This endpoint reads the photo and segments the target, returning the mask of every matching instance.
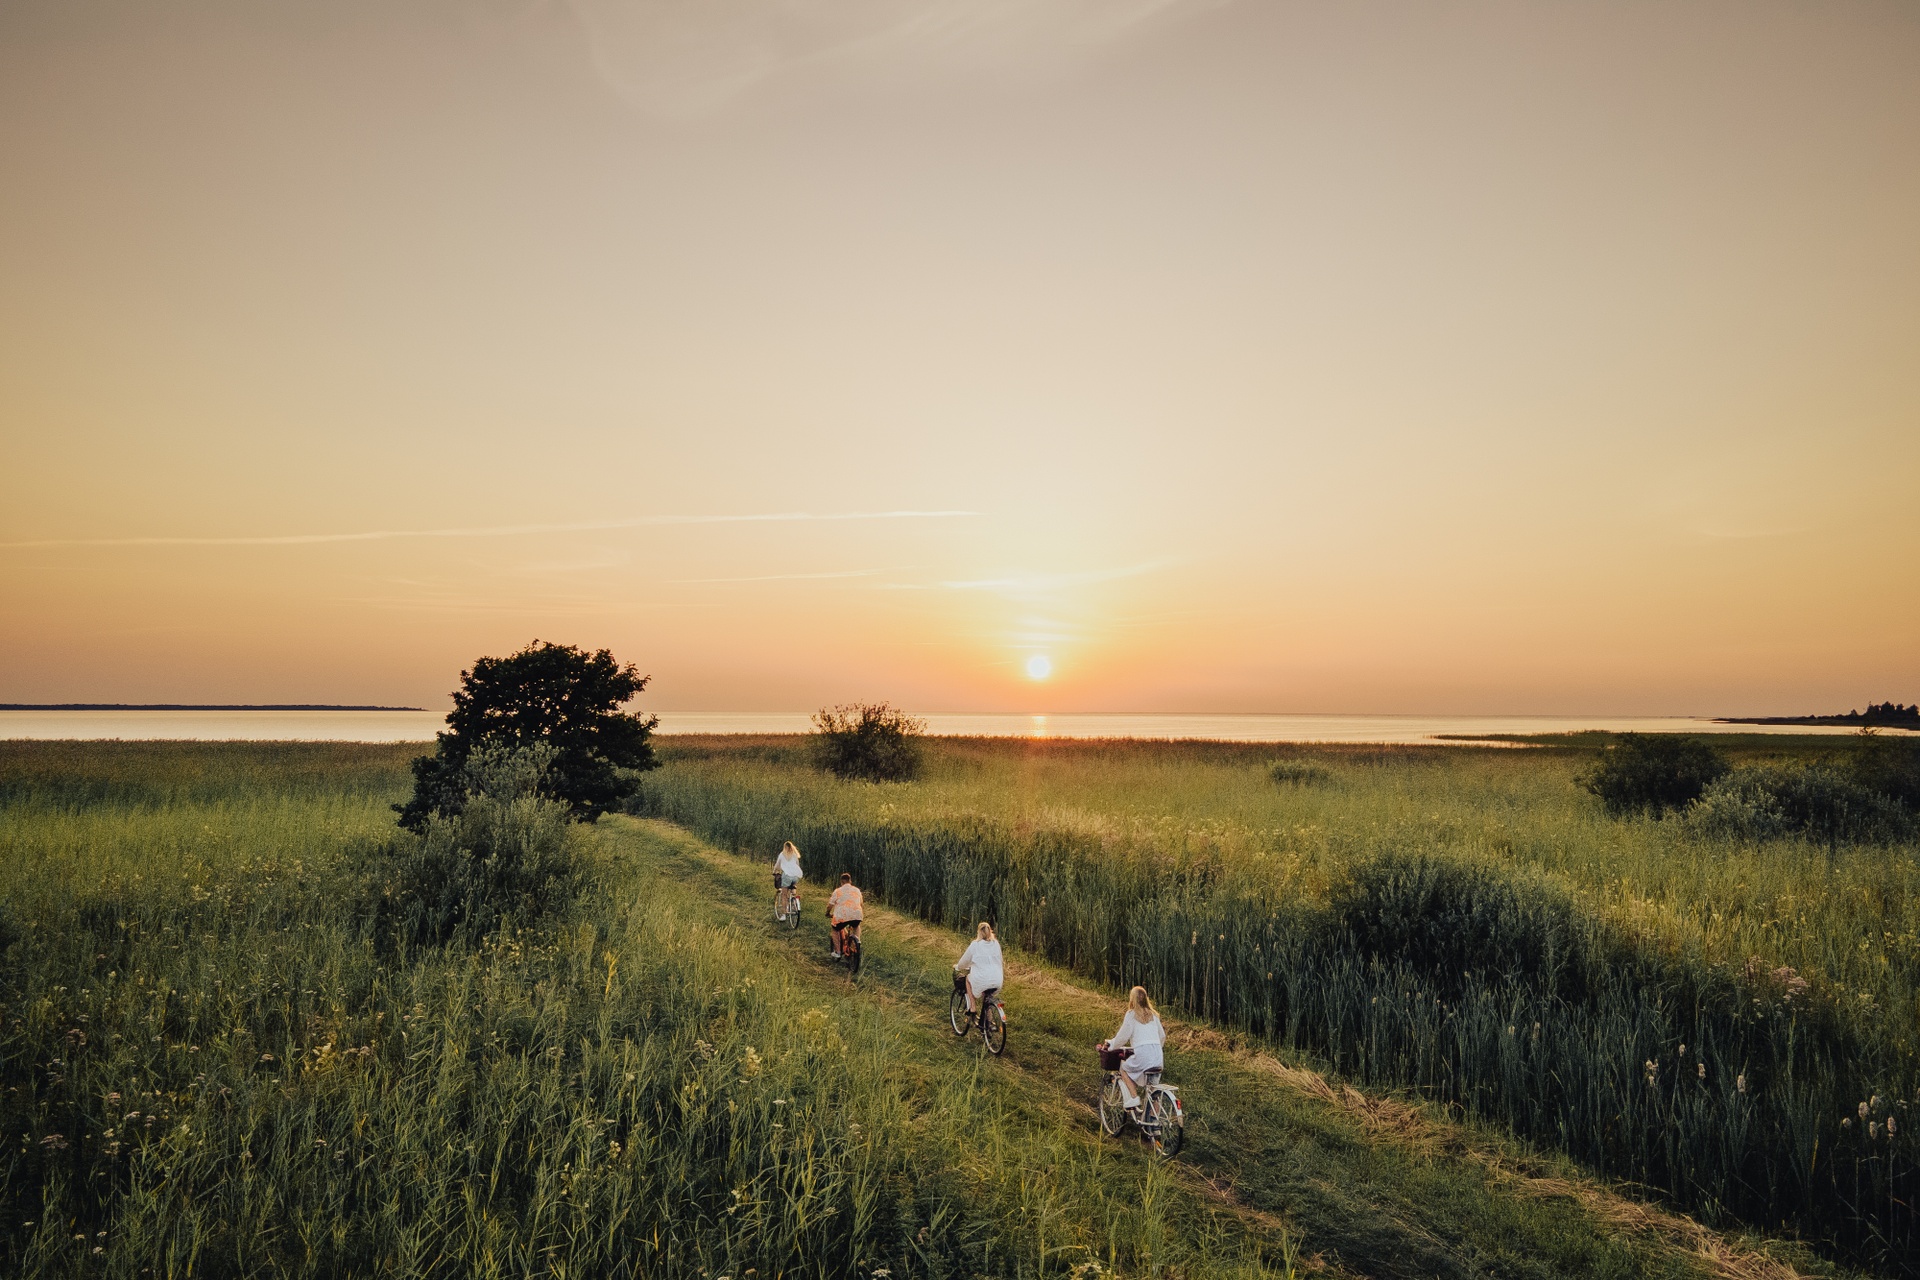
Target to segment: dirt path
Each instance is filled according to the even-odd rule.
[[[1777,1256],[1783,1249],[1710,1231],[1691,1219],[1633,1200],[1581,1174],[1568,1161],[1534,1152],[1486,1127],[1455,1122],[1429,1107],[1358,1091],[1271,1052],[1247,1049],[1205,1023],[1169,1019],[1170,1077],[1182,1084],[1190,1118],[1188,1150],[1168,1170],[1179,1183],[1256,1233],[1301,1242],[1300,1269],[1385,1277],[1711,1276],[1729,1280],[1791,1280],[1831,1269],[1801,1269]],[[626,852],[660,864],[662,872],[701,880],[742,929],[763,931],[770,946],[789,947],[813,982],[870,1001],[921,1027],[944,1029],[951,964],[965,943],[958,935],[868,902],[866,969],[856,984],[825,958],[825,931],[816,890],[800,929],[790,934],[771,923],[765,868],[714,849],[671,824],[618,819],[601,827]],[[1118,1025],[1119,997],[1050,966],[1017,957],[1009,947],[1009,1042],[1006,1057],[981,1063],[984,1072],[1013,1091],[1035,1117],[1099,1140],[1092,1095],[1098,1078],[1089,1047]],[[985,1057],[976,1038],[962,1044],[947,1037],[953,1053]],[[1143,1143],[1123,1140],[1140,1160],[1148,1159]]]

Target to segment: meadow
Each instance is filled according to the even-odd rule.
[[[1181,1010],[1301,1053],[1358,1084],[1391,1089],[1487,1120],[1715,1223],[1745,1223],[1804,1236],[1832,1256],[1894,1274],[1920,1274],[1914,1110],[1920,1099],[1920,849],[1907,845],[1730,839],[1683,819],[1611,818],[1577,783],[1591,749],[1289,748],[1232,745],[938,740],[922,779],[906,785],[846,785],[820,776],[799,740],[675,739],[641,806],[731,848],[758,853],[789,837],[893,904],[940,924],[992,917],[1017,944],[1116,989],[1137,980]],[[1848,749],[1827,740],[1729,739],[1742,758],[1780,762]]]
[[[678,823],[615,816],[585,827],[518,791],[418,840],[393,825],[414,746],[0,742],[0,1272],[39,1276],[305,1275],[798,1277],[1101,1276],[1791,1276],[1835,1271],[1792,1241],[1884,1274],[1911,1274],[1912,951],[1913,849],[1706,845],[1681,824],[1606,819],[1573,784],[1581,753],[935,741],[923,781],[883,786],[834,782],[814,771],[799,740],[671,739],[637,807]],[[1188,1151],[1171,1166],[1097,1134],[1089,1043],[1113,1027],[1119,985],[1140,979],[1168,1008],[1194,1119]],[[815,881],[849,869],[868,887],[875,928],[859,985],[822,961],[817,894],[798,935],[765,920],[764,861],[787,835],[802,842]],[[1004,1060],[962,1051],[942,1027],[947,968],[965,924],[996,917],[1013,949],[1015,1042]],[[1799,1167],[1768,1143],[1802,1105],[1816,1153]],[[1649,1195],[1691,1208],[1725,1235],[1636,1203]]]
[[[396,834],[390,803],[406,795],[408,748],[341,745],[0,743],[0,1272],[37,1276],[792,1276],[1181,1274],[1198,1277],[1288,1274],[1273,1233],[1253,1239],[1145,1161],[1111,1171],[1092,1142],[1006,1119],[1010,1098],[969,1072],[902,1072],[912,1026],[873,1007],[836,1000],[692,887],[639,858],[631,833],[569,824],[535,804],[516,809],[529,839],[565,854],[567,896],[530,909],[511,903],[480,927],[425,928],[393,902],[432,844]]]

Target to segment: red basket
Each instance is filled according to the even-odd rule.
[[[1115,1049],[1099,1048],[1098,1052],[1100,1060],[1101,1069],[1107,1071],[1114,1071],[1119,1070],[1124,1060],[1132,1055],[1132,1050],[1127,1048]]]

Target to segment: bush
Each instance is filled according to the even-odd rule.
[[[1920,738],[1892,738],[1870,732],[1862,735],[1863,740],[1851,760],[1852,781],[1866,790],[1883,795],[1902,804],[1912,813],[1920,814]]]
[[[1682,809],[1700,798],[1708,786],[1728,772],[1727,762],[1716,749],[1694,738],[1663,734],[1646,735],[1627,733],[1605,749],[1595,769],[1583,780],[1586,788],[1602,800],[1609,813],[1619,816],[1647,811],[1657,818],[1670,810]]]
[[[1273,763],[1269,769],[1269,776],[1276,784],[1297,786],[1318,785],[1330,781],[1331,776],[1327,770],[1317,765],[1295,760],[1281,760]]]
[[[571,894],[576,877],[571,840],[569,806],[544,796],[556,750],[537,744],[519,749],[485,745],[471,753],[463,769],[464,800],[457,814],[432,816],[420,837],[389,848],[376,911],[377,932],[383,944],[427,945],[447,942],[457,934],[482,935],[511,920],[526,920],[545,913]]]
[[[820,767],[840,778],[870,781],[907,781],[919,775],[921,755],[917,738],[925,733],[925,723],[885,703],[848,705],[820,710],[813,718],[815,755]]]
[[[1688,821],[1711,834],[1747,840],[1797,835],[1831,845],[1844,841],[1895,841],[1910,837],[1915,827],[1911,816],[1900,804],[1883,793],[1865,788],[1847,773],[1825,763],[1799,766],[1768,766],[1738,769],[1713,782],[1687,815]]]

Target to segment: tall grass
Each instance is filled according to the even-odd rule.
[[[764,853],[788,837],[800,843],[816,875],[846,870],[890,903],[945,923],[992,917],[1019,944],[1116,986],[1138,981],[1189,1010],[1315,1054],[1358,1081],[1411,1088],[1568,1151],[1602,1174],[1642,1184],[1709,1219],[1800,1230],[1834,1255],[1901,1274],[1918,1274],[1915,1026],[1920,978],[1920,863],[1912,846],[1822,847],[1794,841],[1728,842],[1677,822],[1613,821],[1572,784],[1579,761],[1561,753],[1310,752],[1325,782],[1275,785],[1267,752],[1211,746],[944,743],[929,754],[927,782],[907,787],[849,786],[818,778],[774,743],[679,746],[645,793],[647,805],[727,846]]]
[[[1006,1124],[1003,1098],[967,1072],[938,1077],[902,1069],[901,1030],[868,1006],[833,1006],[735,930],[715,926],[692,891],[633,876],[587,828],[534,832],[536,810],[496,816],[547,859],[557,837],[577,866],[566,900],[519,901],[493,918],[419,932],[391,929],[392,868],[429,848],[396,838],[388,804],[406,794],[402,754],[250,745],[239,749],[115,746],[103,767],[63,748],[9,751],[0,817],[0,899],[15,930],[0,957],[0,1267],[18,1275],[805,1276],[1063,1274],[1089,1262],[1148,1274],[1173,1265],[1197,1276],[1261,1274],[1261,1258],[1224,1247],[1220,1224],[1164,1180],[1103,1166],[1097,1147],[1046,1127]]]

